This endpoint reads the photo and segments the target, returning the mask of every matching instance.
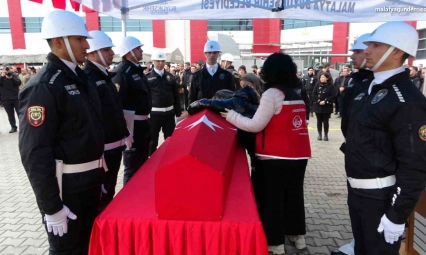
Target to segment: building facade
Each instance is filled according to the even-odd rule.
[[[145,44],[144,51],[149,53],[151,48],[179,48],[187,61],[195,62],[199,60],[204,60],[203,47],[208,37],[220,34],[229,35],[237,44],[242,57],[262,57],[274,52],[281,51],[292,55],[297,59],[301,59],[304,66],[318,65],[323,62],[340,63],[349,61],[348,57],[331,57],[332,54],[349,54],[348,50],[358,36],[364,33],[372,31],[382,23],[354,23],[314,21],[283,19],[229,19],[225,20],[131,20],[127,21],[127,35],[138,37]],[[50,1],[39,4],[25,0],[7,0],[7,8],[0,8],[0,55],[33,54],[44,54],[50,51],[46,42],[42,40],[40,34],[43,17],[54,9]],[[76,13],[86,21],[89,30],[101,30],[107,33],[117,46],[122,36],[121,20],[93,12],[80,12]],[[408,22],[418,29],[420,37],[418,54],[415,63],[426,62],[426,21]],[[73,11],[72,6],[67,6],[67,10]]]

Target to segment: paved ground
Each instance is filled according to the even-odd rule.
[[[343,166],[343,156],[338,148],[343,140],[340,130],[340,120],[333,115],[331,121],[330,142],[316,141],[317,133],[315,129],[310,128],[311,142],[313,157],[309,162],[305,182],[305,195],[307,232],[306,236],[307,250],[299,253],[289,242],[286,246],[287,254],[329,254],[331,250],[349,242],[352,236],[346,201],[347,195],[345,176]],[[3,108],[0,108],[0,246],[0,255],[29,254],[47,254],[47,240],[32,190],[20,161],[18,150],[18,133],[9,134],[10,127],[7,120],[7,116]],[[314,117],[311,121],[311,127],[316,126],[316,121]],[[122,173],[120,173],[118,188],[121,188]]]

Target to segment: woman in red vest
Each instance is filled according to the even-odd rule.
[[[252,174],[254,191],[259,212],[269,245],[269,251],[275,254],[285,254],[284,245],[285,234],[296,244],[296,248],[301,249],[307,248],[303,236],[306,232],[305,223],[304,198],[303,184],[307,161],[311,156],[311,152],[306,119],[306,107],[302,97],[298,79],[296,75],[297,70],[290,56],[282,53],[274,53],[268,57],[263,66],[262,80],[266,81],[258,109],[252,119],[243,116],[232,110],[220,114],[229,122],[241,129],[250,132],[257,133],[256,142],[256,149],[257,161],[255,170]]]

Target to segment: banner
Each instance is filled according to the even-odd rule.
[[[129,10],[126,15],[126,19],[165,20],[163,19],[175,20],[184,19],[182,20],[242,19],[265,18],[314,20],[337,22],[368,22],[405,21],[426,20],[426,0],[350,0],[257,0],[171,0],[167,1],[141,0],[73,0],[101,13],[118,18],[122,18],[121,14],[122,2],[127,2]],[[284,2],[284,10],[280,11],[271,11],[281,7],[282,2]]]

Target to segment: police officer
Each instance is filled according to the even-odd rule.
[[[305,75],[304,80],[304,84],[309,100],[309,105],[313,104],[312,103],[312,100],[313,90],[317,82],[317,77],[316,79],[315,73],[313,67],[309,67],[308,69],[308,73]],[[313,112],[311,112],[311,116],[313,116]]]
[[[151,138],[149,152],[150,156],[154,153],[158,145],[159,132],[162,128],[164,135],[164,140],[171,136],[175,127],[175,116],[178,117],[182,114],[179,97],[178,86],[175,76],[168,72],[164,69],[166,57],[164,52],[160,51],[157,51],[152,54],[151,59],[153,61],[154,67],[146,76],[150,86],[152,95],[152,107],[150,116],[151,124]]]
[[[216,41],[208,41],[204,47],[204,53],[206,57],[206,63],[205,68],[203,68],[194,74],[191,84],[189,94],[189,104],[195,101],[204,98],[211,99],[218,90],[227,89],[235,92],[235,83],[231,74],[226,70],[221,68],[217,63],[217,61],[221,51],[219,43]]]
[[[92,31],[88,34],[93,38],[88,40],[90,48],[88,51],[88,59],[85,63],[84,67],[84,71],[89,77],[91,81],[95,83],[98,93],[102,108],[103,127],[105,134],[104,159],[108,169],[106,173],[102,188],[102,197],[99,207],[99,211],[103,210],[113,198],[115,193],[115,188],[117,181],[117,177],[121,163],[122,152],[125,148],[126,143],[130,149],[131,142],[124,117],[120,98],[116,87],[112,81],[106,69],[112,64],[114,53],[112,49],[114,46],[108,35],[101,31]]]
[[[368,46],[365,51],[366,57],[366,66],[374,72],[374,79],[368,88],[364,89],[354,97],[348,115],[349,121],[346,137],[345,166],[348,179],[348,200],[349,210],[355,243],[355,254],[379,255],[398,254],[402,235],[405,228],[405,222],[416,204],[420,194],[426,184],[426,118],[426,98],[410,81],[408,72],[401,66],[409,56],[416,56],[418,41],[418,33],[413,27],[403,22],[387,22],[377,28],[365,42]]]
[[[130,135],[133,139],[132,148],[124,151],[123,153],[124,175],[123,182],[125,185],[148,158],[150,138],[150,126],[148,116],[150,114],[152,102],[150,87],[142,68],[138,63],[143,59],[143,51],[141,48],[143,45],[137,38],[129,36],[123,38],[119,48],[119,53],[122,57],[122,61],[117,67],[117,72],[113,79],[113,81],[118,88],[122,100],[124,115]]]
[[[37,203],[42,215],[48,237],[50,254],[87,254],[90,236],[93,223],[97,214],[102,182],[104,175],[102,154],[104,150],[104,135],[102,123],[101,107],[96,89],[88,80],[87,76],[77,65],[84,63],[89,44],[86,39],[90,37],[82,18],[68,11],[57,10],[48,14],[43,20],[41,31],[42,37],[47,40],[51,50],[47,57],[47,63],[23,88],[19,94],[19,118],[20,122],[19,147],[22,162],[36,197]]]
[[[221,67],[225,69],[231,73],[233,77],[235,83],[235,87],[237,90],[241,88],[239,81],[240,81],[241,75],[235,69],[233,65],[232,66],[233,58],[232,54],[228,53],[224,53],[221,57]]]
[[[341,113],[342,118],[341,123],[341,129],[343,134],[346,139],[349,118],[347,113],[350,112],[351,103],[354,102],[354,98],[368,88],[374,78],[372,71],[366,69],[366,56],[364,50],[368,47],[363,42],[370,37],[370,33],[366,33],[358,37],[354,44],[350,50],[353,52],[350,58],[351,58],[354,68],[360,70],[357,72],[351,73],[348,85],[345,89],[342,100]],[[354,239],[352,242],[341,247],[337,250],[332,251],[331,255],[337,255],[354,254]],[[340,148],[343,153],[345,153],[345,141]]]

